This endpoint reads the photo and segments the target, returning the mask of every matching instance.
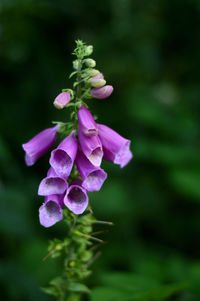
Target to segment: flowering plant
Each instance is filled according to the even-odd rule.
[[[113,86],[107,85],[102,73],[95,69],[96,63],[93,59],[89,58],[93,51],[93,47],[85,45],[82,41],[78,40],[73,54],[77,57],[73,62],[74,71],[70,74],[70,78],[75,76],[76,79],[73,85],[73,89],[63,89],[61,93],[56,97],[53,103],[57,109],[62,109],[66,108],[71,110],[69,122],[54,122],[54,126],[44,130],[38,134],[22,146],[25,152],[25,161],[28,166],[32,165],[43,155],[50,149],[55,142],[57,134],[64,138],[51,153],[49,162],[50,166],[46,176],[39,184],[38,194],[44,197],[44,201],[39,210],[39,216],[40,224],[45,227],[50,227],[63,219],[67,226],[67,236],[62,240],[56,239],[50,242],[47,255],[45,259],[50,256],[54,258],[62,255],[64,259],[64,268],[63,275],[52,280],[49,287],[42,289],[47,293],[54,295],[61,301],[70,300],[80,300],[82,293],[88,293],[89,289],[81,282],[92,273],[89,269],[91,265],[101,252],[93,253],[96,248],[104,242],[93,235],[93,230],[92,225],[96,223],[112,225],[112,222],[105,222],[96,220],[89,204],[88,192],[99,191],[107,177],[106,173],[100,166],[103,159],[110,161],[123,167],[132,159],[132,154],[130,150],[130,140],[125,139],[112,129],[105,125],[96,123],[95,119],[89,110],[87,101],[94,98],[99,99],[106,99],[113,93]],[[99,244],[93,245],[96,241]]]

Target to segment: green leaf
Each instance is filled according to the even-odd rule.
[[[62,277],[57,277],[53,279],[50,281],[50,284],[53,286],[60,286],[63,282],[63,281]]]
[[[58,292],[57,292],[56,288],[52,287],[47,287],[45,288],[46,287],[40,289],[47,294],[55,296],[58,296]]]
[[[75,114],[74,110],[70,115],[71,120],[74,116]]]
[[[170,297],[182,291],[189,286],[188,283],[180,283],[182,284],[168,285],[162,285],[153,289],[146,294],[146,295],[136,298],[136,300],[141,301],[146,301],[150,300],[155,301],[165,300],[165,299]]]
[[[68,290],[73,292],[77,292],[88,293],[90,292],[89,288],[85,285],[81,283],[71,282],[68,287]]]
[[[139,293],[148,291],[155,287],[159,285],[158,281],[154,279],[146,277],[131,273],[120,273],[114,272],[116,273],[112,273],[104,274],[102,277],[102,282],[107,285],[131,292],[136,294]]]
[[[81,257],[81,261],[86,262],[87,262],[92,258],[93,254],[93,253],[89,251],[84,251],[86,252],[82,252],[82,253],[78,255]]]
[[[75,71],[71,73],[69,77],[69,79],[73,77],[74,75],[78,73],[78,71]]]
[[[74,82],[73,87],[73,88],[77,88],[75,87],[80,83],[78,82]]]
[[[80,301],[80,294],[72,294],[68,297],[67,301]]]
[[[157,301],[166,300],[166,298],[173,296],[173,295],[182,291],[189,286],[187,283],[173,284],[165,285],[161,285],[155,280],[151,278],[144,277],[130,273],[111,273],[105,274],[102,278],[103,286],[93,289],[91,295],[91,301],[98,301],[102,300],[107,301]]]
[[[115,288],[115,289],[108,287],[100,287],[92,290],[91,295],[91,301],[125,301],[129,299],[130,293],[128,292],[123,292],[122,290]]]
[[[73,102],[70,102],[67,106],[67,108],[71,107],[75,107],[77,105]]]

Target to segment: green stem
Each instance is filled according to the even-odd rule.
[[[78,101],[79,99],[80,97],[81,99],[81,89],[82,91],[81,86],[81,82],[80,84],[81,78],[81,73],[82,65],[82,61],[79,57],[78,61],[79,61],[78,65],[77,80],[78,85],[77,86],[76,94]]]
[[[74,121],[74,128],[77,132],[78,127],[78,123],[77,116],[78,108],[80,105],[82,91],[81,84],[81,75],[82,65],[82,61],[79,57],[78,60],[79,63],[78,64],[77,76],[76,80],[77,84],[74,103],[75,104],[74,109],[74,115],[73,113]]]

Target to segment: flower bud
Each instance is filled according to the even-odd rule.
[[[89,59],[89,58],[85,60],[85,62],[86,66],[92,68],[96,66],[96,62],[92,59]]]
[[[79,62],[78,60],[74,60],[73,63],[73,68],[76,70],[78,70]]]
[[[100,73],[99,70],[95,69],[89,69],[87,72],[87,74],[88,76],[93,77],[99,74]]]
[[[112,94],[113,90],[113,87],[111,85],[107,85],[99,88],[95,88],[91,90],[91,94],[94,98],[99,99],[104,99],[108,97]]]
[[[88,56],[92,54],[93,50],[93,46],[91,45],[90,45],[86,47],[85,50],[85,56]]]
[[[99,73],[99,74],[89,79],[88,81],[93,87],[98,88],[103,87],[106,83],[106,82],[103,77],[102,73]]]
[[[58,109],[62,109],[67,106],[67,105],[70,101],[71,97],[70,99],[70,93],[68,92],[63,92],[61,93],[55,98],[54,103],[53,103],[56,108]]]

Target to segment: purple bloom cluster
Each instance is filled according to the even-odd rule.
[[[131,160],[132,156],[130,149],[130,140],[125,139],[116,132],[105,125],[97,124],[89,110],[83,104],[79,110],[77,115],[78,119],[78,136],[73,130],[70,135],[63,139],[59,145],[51,153],[49,162],[50,166],[46,176],[39,185],[38,194],[45,197],[44,202],[39,209],[39,217],[41,225],[48,228],[63,219],[63,208],[66,207],[75,214],[82,214],[88,206],[88,196],[86,192],[99,191],[107,177],[106,172],[100,167],[103,158],[123,167]],[[26,153],[25,160],[27,165],[33,165],[55,142],[58,126],[47,129],[38,134],[28,142],[22,145]],[[71,172],[74,165],[75,164],[80,176],[70,183],[68,183]]]

